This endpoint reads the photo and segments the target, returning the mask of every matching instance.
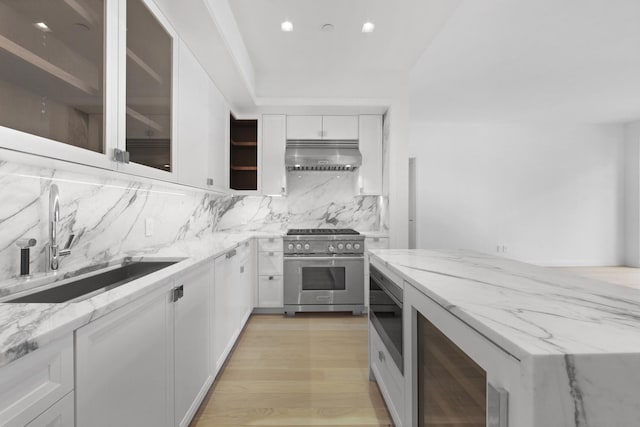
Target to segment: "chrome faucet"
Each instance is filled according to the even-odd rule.
[[[56,271],[59,267],[59,258],[66,256],[71,254],[70,247],[75,236],[74,233],[70,235],[64,249],[60,250],[57,241],[57,232],[60,219],[59,189],[55,183],[50,186],[49,203],[49,231],[48,258],[47,271]]]

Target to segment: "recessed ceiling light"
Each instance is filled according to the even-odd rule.
[[[334,29],[334,25],[329,23],[322,25],[321,30],[325,32],[329,32],[333,30]]]
[[[374,31],[375,27],[375,26],[372,22],[368,21],[369,22],[365,22],[362,27],[362,32],[365,33],[370,33]]]
[[[40,30],[44,32],[49,32],[51,31],[49,27],[43,22],[36,22],[38,23],[34,23],[34,26]]]
[[[287,20],[281,23],[281,30],[284,32],[292,32],[293,30],[293,23]]]

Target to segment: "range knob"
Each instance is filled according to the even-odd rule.
[[[335,248],[331,243],[328,247],[328,251],[330,252],[334,252],[335,250]]]
[[[302,245],[299,243],[297,244],[296,245],[296,250],[300,250],[302,249]]]
[[[344,247],[343,243],[338,243],[338,245],[337,245],[339,250],[342,250]]]
[[[288,250],[292,250],[294,249],[294,245],[293,243],[289,243],[288,246]]]
[[[361,246],[360,243],[355,243],[354,245],[354,249],[359,250]]]
[[[351,243],[347,243],[346,245],[346,249],[349,250],[353,249],[352,248],[352,244]]]
[[[310,245],[309,243],[305,243],[304,248],[306,250],[310,250]]]

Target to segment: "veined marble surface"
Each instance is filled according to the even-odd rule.
[[[470,251],[398,250],[372,250],[372,263],[380,262],[407,282],[420,293],[431,299],[489,340],[474,341],[474,349],[482,354],[478,341],[491,348],[497,345],[518,359],[513,366],[500,366],[487,373],[487,379],[507,388],[509,395],[509,425],[522,427],[628,427],[640,425],[640,399],[638,395],[640,380],[640,290],[589,279],[564,272]],[[465,338],[457,336],[459,346],[465,345]]]
[[[55,183],[60,188],[61,216],[59,240],[63,246],[72,232],[76,236],[71,248],[71,255],[62,260],[59,274],[63,274],[131,255],[149,248],[165,246],[216,232],[240,232],[251,231],[280,233],[289,228],[315,228],[320,227],[353,228],[364,231],[380,229],[384,198],[374,196],[355,196],[356,173],[339,174],[323,172],[312,172],[289,178],[289,193],[286,197],[221,195],[188,187],[105,172],[95,175],[95,169],[77,166],[86,173],[30,165],[13,160],[13,156],[28,162],[32,157],[14,154],[0,161],[0,285],[0,295],[8,291],[2,289],[13,284],[19,272],[19,248],[14,244],[19,238],[36,238],[38,243],[31,251],[31,273],[37,275],[45,272],[48,235],[48,197],[50,186]],[[153,221],[153,236],[145,235],[147,220]]]
[[[519,359],[538,354],[565,354],[640,353],[640,290],[598,281],[560,271],[475,252],[458,250],[371,250],[374,257],[383,262],[421,291]]]
[[[362,231],[377,231],[381,229],[381,214],[384,208],[384,198],[379,196],[356,196],[356,188],[358,175],[352,172],[341,173],[329,172],[307,172],[301,173],[289,172],[287,176],[288,192],[287,197],[271,196],[236,196],[222,215],[216,229],[220,231],[251,231],[282,232],[289,228],[352,228]]]
[[[31,352],[95,319],[121,307],[134,300],[156,289],[160,283],[188,269],[212,259],[235,247],[250,238],[279,236],[278,234],[256,233],[239,233],[235,234],[213,233],[205,237],[183,240],[170,246],[163,246],[137,253],[132,259],[139,260],[161,260],[185,258],[180,262],[109,291],[80,302],[51,304],[19,303],[0,303],[0,367]]]

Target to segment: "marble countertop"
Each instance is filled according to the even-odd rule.
[[[279,233],[271,233],[249,232],[251,233],[215,233],[203,238],[178,241],[168,247],[151,248],[142,252],[121,254],[120,259],[135,260],[153,259],[151,260],[183,259],[180,262],[109,291],[80,302],[48,304],[22,303],[0,303],[0,367],[5,365],[63,336],[95,319],[115,310],[161,286],[166,285],[168,280],[188,269],[207,262],[253,237],[281,237]],[[63,273],[56,277],[35,277],[29,282],[19,279],[3,284],[4,295],[21,291],[27,287],[45,280],[49,283],[70,277],[69,273]]]
[[[474,252],[458,250],[437,251],[433,250],[390,250],[381,249],[371,251],[374,262],[381,262],[435,302],[519,359],[535,355],[620,354],[640,354],[640,290],[578,276],[571,273]]]

